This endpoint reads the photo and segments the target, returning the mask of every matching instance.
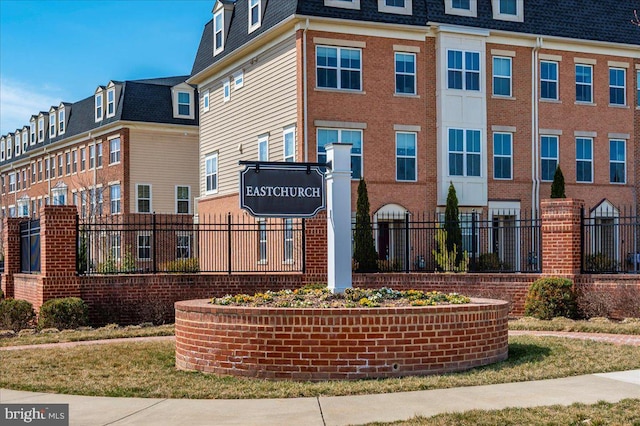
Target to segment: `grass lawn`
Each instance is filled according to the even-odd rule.
[[[640,318],[630,318],[619,322],[609,320],[605,318],[593,318],[590,320],[573,320],[561,317],[550,320],[540,320],[530,317],[525,317],[517,320],[509,321],[509,330],[516,330],[558,331],[575,332],[600,333],[640,335]]]
[[[462,413],[450,414],[443,414],[428,418],[417,417],[410,420],[390,423],[372,423],[367,426],[447,426],[451,425],[464,426],[491,426],[498,425],[507,426],[511,425],[580,426],[597,426],[604,425],[627,426],[635,426],[640,425],[640,399],[626,399],[617,403],[600,402],[592,405],[574,404],[568,407],[559,405],[531,408],[513,408],[489,411],[475,410]]]
[[[137,342],[34,350],[0,351],[0,361],[4,374],[0,375],[0,387],[29,391],[129,397],[181,398],[283,398],[326,395],[346,395],[408,391],[556,378],[584,374],[640,368],[640,347],[618,346],[596,342],[548,337],[518,336],[509,339],[509,360],[460,373],[396,379],[322,382],[318,383],[272,382],[262,380],[221,377],[194,372],[177,371],[174,366],[174,342]]]

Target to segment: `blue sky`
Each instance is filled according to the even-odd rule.
[[[63,101],[74,102],[91,96],[98,85],[106,85],[109,80],[129,80],[189,74],[201,36],[204,25],[211,19],[214,0],[117,0],[113,1],[83,0],[0,0],[0,136],[12,132],[28,123],[31,116]]]

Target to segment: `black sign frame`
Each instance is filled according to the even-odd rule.
[[[330,164],[324,163],[307,163],[248,161],[240,161],[239,164],[245,166],[244,170],[240,171],[240,208],[247,210],[253,217],[276,218],[310,218],[315,216],[322,210],[326,209],[325,169],[330,168]],[[260,195],[252,196],[247,195],[253,191],[260,191]],[[288,194],[295,189],[296,196]],[[260,185],[256,184],[259,175]],[[276,191],[281,195],[275,195]],[[282,195],[283,191],[288,195]]]

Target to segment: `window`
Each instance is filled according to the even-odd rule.
[[[36,142],[36,125],[35,120],[32,120],[30,123],[30,141],[31,145],[34,145]]]
[[[417,133],[396,132],[396,181],[417,181],[417,164],[416,149]]]
[[[558,62],[541,61],[540,66],[541,77],[540,94],[541,99],[554,100],[558,99]]]
[[[268,135],[263,135],[258,137],[258,161],[268,161],[269,157],[268,152]]]
[[[77,173],[78,161],[78,154],[77,150],[73,150],[71,154],[72,154],[72,173]]]
[[[592,148],[593,140],[590,138],[576,138],[576,182],[592,182],[593,162],[593,155]]]
[[[85,171],[86,167],[86,148],[81,148],[80,151],[80,171]]]
[[[9,192],[11,193],[16,191],[16,174],[14,173],[10,173],[9,176]]]
[[[244,81],[244,74],[243,70],[241,70],[233,74],[234,86],[235,90],[243,87]]]
[[[448,50],[447,68],[448,88],[475,91],[480,91],[480,56],[478,52],[467,52],[455,50]]]
[[[103,207],[103,192],[102,188],[96,188],[94,193],[94,197],[93,201],[95,202],[95,207],[94,205],[96,215],[102,215]]]
[[[575,79],[576,77],[576,102],[591,103],[593,99],[592,86],[592,66],[588,65],[583,65],[577,64],[575,68],[576,72]]]
[[[325,145],[332,143],[352,143],[351,154],[351,165],[352,179],[359,180],[362,176],[362,130],[326,129],[318,129],[317,134],[317,161],[321,163],[327,163]]]
[[[610,98],[609,103],[612,105],[626,105],[626,70],[623,68],[609,68],[609,90]]]
[[[142,233],[138,233],[137,238],[137,255],[139,260],[147,260],[151,259],[151,236],[149,232],[144,232]]]
[[[541,136],[541,181],[553,181],[554,176],[558,163],[559,156],[558,155],[558,136]]]
[[[110,186],[110,200],[111,214],[119,214],[121,211],[121,188],[119,184],[115,184]]]
[[[56,117],[57,115],[55,111],[51,111],[49,115],[49,137],[52,138],[56,136]]]
[[[71,161],[70,152],[66,152],[65,155],[66,170],[65,171],[67,175],[71,174]]]
[[[448,130],[449,162],[449,176],[474,176],[478,177],[481,176],[481,155],[480,132],[479,130],[452,129]]]
[[[492,0],[493,19],[507,21],[524,22],[524,0]]]
[[[60,109],[58,113],[58,131],[60,135],[64,134],[65,132],[65,111],[64,109]]]
[[[56,157],[54,156],[52,156],[50,160],[50,175],[52,179],[55,178],[56,174]]]
[[[450,14],[464,16],[477,17],[477,0],[445,0],[445,13]]]
[[[412,15],[412,0],[378,0],[378,8],[380,12],[388,13],[392,13],[406,15]]]
[[[11,159],[13,155],[13,142],[11,137],[9,136],[7,139],[7,159]]]
[[[493,165],[494,173],[494,179],[512,179],[512,133],[494,133],[493,138],[493,147],[494,161]]]
[[[38,121],[38,142],[43,142],[44,140],[44,119],[42,116]]]
[[[294,253],[293,254],[294,249],[293,232],[293,219],[289,218],[284,219],[284,233],[283,237],[284,262],[292,262]]]
[[[260,27],[261,23],[261,0],[248,0],[249,6],[249,11],[248,15],[249,21],[249,33]]]
[[[362,86],[361,81],[361,50],[359,49],[337,47],[317,46],[316,51],[317,77],[317,87],[322,88],[331,88],[345,90],[355,90],[360,91]]]
[[[342,8],[349,9],[354,9],[359,10],[360,8],[360,0],[324,0],[324,5],[326,6]]]
[[[620,183],[624,184],[626,181],[626,144],[624,140],[610,140],[610,183]]]
[[[98,143],[97,145],[96,143],[97,161],[97,168],[102,167],[102,143]]]
[[[107,118],[112,117],[115,115],[115,88],[111,88],[107,90],[107,112],[106,116]]]
[[[146,184],[137,184],[137,213],[151,213],[151,186]]]
[[[63,157],[61,153],[59,156],[58,154],[58,176],[61,177],[63,176]],[[34,177],[34,181],[35,179],[35,166],[33,169]]]
[[[176,244],[176,257],[179,259],[186,259],[191,257],[191,244],[192,238],[189,233],[182,232],[177,234],[176,239],[177,237]]]
[[[637,106],[640,107],[640,69],[638,72],[637,70],[636,80],[636,84],[637,88],[636,92]]]
[[[500,0],[499,3],[499,14],[517,15],[517,0]]]
[[[19,132],[18,131],[15,135],[14,140],[15,145],[14,152],[16,157],[18,157],[20,155],[21,145],[21,137]]]
[[[395,53],[395,79],[396,83],[395,85],[397,94],[416,94],[416,55],[411,53],[399,53]]]
[[[43,167],[42,160],[38,160],[37,162],[38,174],[38,182],[42,181],[42,175]]]
[[[230,100],[230,82],[227,80],[226,79],[223,83],[223,102],[226,102]]]
[[[0,142],[0,161],[4,161],[5,160],[5,156],[6,144],[4,137]]]
[[[210,155],[205,158],[205,172],[206,188],[206,192],[209,193],[217,192],[218,188],[218,154],[217,153]]]
[[[470,10],[470,0],[451,0],[452,8],[457,9]]]
[[[267,246],[268,242],[267,237],[267,225],[266,220],[262,219],[258,219],[258,238],[259,256],[258,258],[260,263],[267,263]]]
[[[49,158],[45,158],[44,162],[45,174],[45,180],[49,180],[50,178],[50,162]],[[26,180],[25,183],[26,185]]]
[[[89,148],[89,168],[92,169],[95,167],[95,145],[90,145]]]
[[[24,130],[22,134],[22,152],[24,153],[27,151],[29,142],[28,134],[27,130]]]
[[[206,90],[203,94],[203,111],[205,112],[209,111],[210,107],[209,105],[210,103],[210,97],[209,90]]]
[[[114,138],[109,141],[109,149],[110,147],[109,158],[110,164],[120,163],[120,156],[121,142],[120,138]]]
[[[110,237],[111,258],[115,261],[119,261],[121,257],[121,238],[120,234],[113,233]]]
[[[191,99],[190,93],[186,92],[178,92],[178,115],[183,116],[190,116],[190,108],[191,104],[190,97]]]
[[[512,59],[508,57],[493,57],[493,94],[497,96],[505,96],[509,97],[512,96],[511,88],[512,84],[511,82],[512,68]]]
[[[21,185],[20,172],[16,172],[16,191],[20,191],[21,187]]]
[[[295,128],[292,127],[284,130],[283,134],[284,152],[284,162],[295,162]]]
[[[95,121],[97,122],[102,120],[103,118],[103,97],[102,93],[100,93],[95,95]]]
[[[186,214],[190,213],[190,186],[176,186],[176,213],[181,214]]]
[[[214,14],[213,20],[214,30],[214,56],[222,52],[224,48],[224,26],[223,9]]]

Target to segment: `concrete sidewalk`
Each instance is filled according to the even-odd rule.
[[[93,397],[36,393],[0,389],[0,403],[70,403],[70,424],[91,426],[104,425],[193,425],[341,425],[360,424],[377,421],[386,422],[408,419],[416,415],[431,416],[441,413],[477,409],[487,410],[511,407],[528,407],[558,404],[567,405],[578,402],[589,404],[599,401],[615,402],[627,398],[640,398],[640,370],[597,374],[549,380],[437,390],[371,395],[309,398],[246,400],[187,400]]]

